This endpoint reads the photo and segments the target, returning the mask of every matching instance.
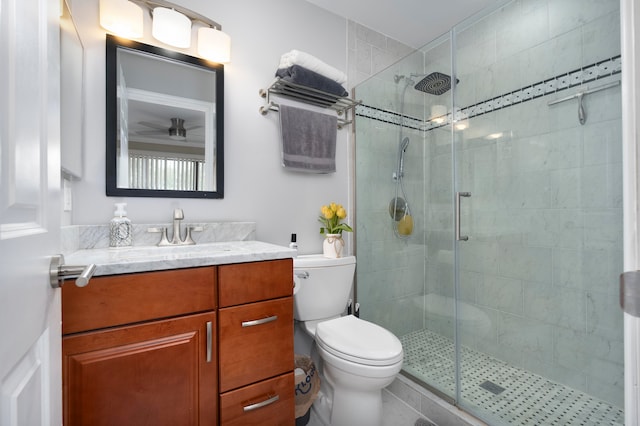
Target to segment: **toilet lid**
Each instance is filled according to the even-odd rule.
[[[397,337],[384,328],[351,315],[342,317],[318,323],[315,337],[317,344],[327,351],[340,358],[366,365],[392,365],[403,360],[403,352],[401,343]]]

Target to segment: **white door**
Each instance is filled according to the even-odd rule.
[[[60,291],[50,288],[48,273],[50,258],[60,250],[60,215],[59,78],[59,21],[60,0],[0,0],[0,426],[57,425],[62,424],[61,405],[61,358]]]

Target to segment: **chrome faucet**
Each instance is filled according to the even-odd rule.
[[[184,214],[182,209],[176,208],[173,213],[173,234],[172,239],[170,243],[173,245],[180,245],[185,244],[181,238],[180,223],[184,218]]]
[[[173,234],[171,240],[168,239],[167,232],[167,228],[163,227],[161,228],[149,228],[147,232],[158,232],[162,234],[158,246],[190,245],[195,245],[195,242],[192,238],[191,233],[194,231],[201,231],[204,229],[200,226],[186,226],[186,234],[184,240],[181,235],[180,223],[184,218],[184,214],[182,209],[176,208],[173,213]]]

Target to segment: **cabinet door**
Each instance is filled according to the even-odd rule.
[[[217,374],[214,341],[216,322],[216,312],[195,315],[69,336],[63,338],[63,375],[64,423],[69,426],[76,425],[98,426],[103,425],[171,425],[214,425],[217,421]]]
[[[293,370],[294,363],[293,350],[293,301],[292,297],[220,309],[219,314],[219,331],[220,391],[223,392],[281,374]]]

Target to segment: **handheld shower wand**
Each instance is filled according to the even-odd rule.
[[[407,148],[410,142],[409,138],[405,137],[402,141],[399,151],[399,159],[397,175],[400,179],[404,176],[404,158],[406,151]]]

